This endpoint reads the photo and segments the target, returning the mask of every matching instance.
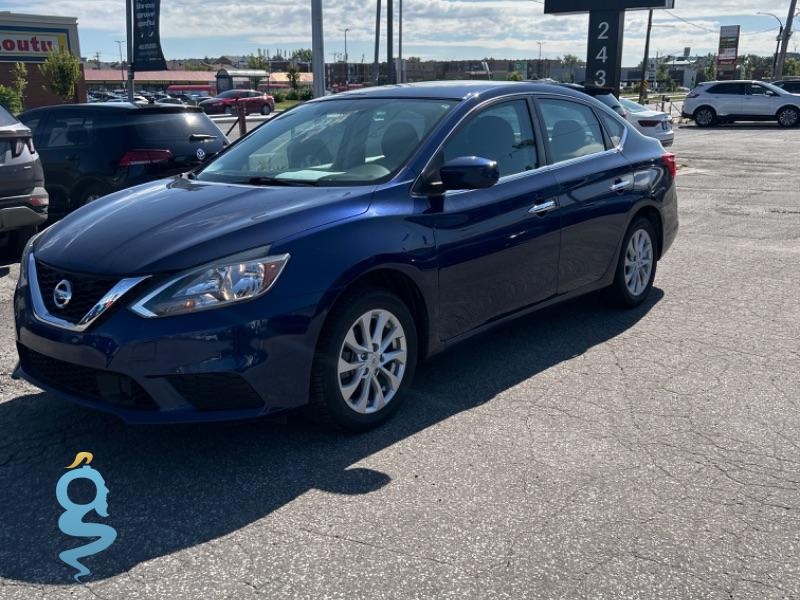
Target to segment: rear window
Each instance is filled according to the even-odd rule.
[[[16,124],[17,120],[4,108],[0,105],[0,126],[4,126]]]
[[[191,111],[186,112],[137,114],[132,120],[137,138],[143,142],[174,140],[187,141],[192,134],[203,134],[216,136],[222,140],[222,133],[204,113]]]

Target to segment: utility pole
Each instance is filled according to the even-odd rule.
[[[349,58],[347,46],[347,34],[350,28],[344,28],[344,57],[346,73],[345,77],[345,81],[346,89],[349,89],[349,77],[350,73],[349,64]]]
[[[797,5],[797,0],[791,0],[788,14],[785,26],[783,29],[782,42],[775,70],[774,77],[775,79],[779,79],[783,77],[783,71],[790,38],[792,34],[792,27]]]
[[[394,50],[393,27],[394,11],[393,0],[387,0],[387,51],[388,73],[388,83],[393,84],[397,83],[395,66],[394,61]]]
[[[133,16],[133,5],[132,0],[126,0],[127,20],[127,50],[128,62],[127,91],[128,101],[134,103],[134,66],[133,62],[134,46],[133,33],[134,27]]]
[[[653,11],[651,8],[649,11],[643,62],[642,65],[642,74],[640,84],[639,104],[644,104],[646,97],[647,73],[649,58],[649,50],[652,25]]]
[[[380,63],[379,59],[380,45],[380,36],[381,14],[381,0],[377,0],[375,36],[373,75],[373,79],[376,84],[379,82],[380,74]]]
[[[537,77],[538,79],[542,79],[542,47],[544,42],[542,41],[538,41],[537,43],[539,47],[538,63],[537,68]]]
[[[404,81],[403,47],[403,0],[399,0],[399,20],[398,43],[398,49],[399,75],[398,79],[399,83],[403,83]]]
[[[324,48],[323,37],[323,23],[322,0],[311,0],[312,18],[312,59],[313,81],[313,90],[315,98],[325,96]]]
[[[125,69],[123,56],[122,49],[122,44],[125,43],[125,40],[116,40],[117,45],[118,44],[120,60],[120,65],[121,79],[123,87],[125,86]]]

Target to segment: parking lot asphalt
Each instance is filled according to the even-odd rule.
[[[1,599],[396,598],[529,598],[756,599],[800,597],[800,170],[800,129],[739,125],[707,130],[686,126],[676,130],[682,231],[659,267],[653,296],[644,306],[626,313],[607,308],[593,296],[533,315],[474,339],[422,366],[410,397],[394,419],[379,430],[356,436],[333,435],[298,421],[167,427],[134,427],[59,400],[9,376],[16,362],[11,299],[19,268],[10,264],[0,287],[0,531],[0,595]],[[57,559],[59,551],[85,543],[60,534],[54,484],[78,451],[90,451],[109,488],[109,519],[119,534],[112,548],[85,561],[93,573],[85,585],[70,583],[71,570]]]

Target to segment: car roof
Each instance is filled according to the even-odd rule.
[[[172,104],[160,104],[156,103],[150,104],[134,104],[126,102],[120,103],[102,103],[95,103],[67,104],[34,108],[26,111],[22,115],[27,115],[57,109],[67,112],[99,111],[113,113],[128,113],[135,112],[148,114],[157,113],[194,112],[202,113],[201,108]]]
[[[534,82],[521,82],[468,80],[470,81],[437,81],[412,83],[362,88],[320,98],[314,101],[331,101],[343,98],[403,98],[464,100],[476,97],[490,98],[507,94],[522,93],[551,93],[572,96],[578,98],[585,97],[584,93],[576,89],[555,84]]]

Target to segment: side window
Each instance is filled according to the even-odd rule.
[[[564,100],[542,99],[538,101],[547,133],[552,159],[554,163],[560,162],[605,151],[605,143],[599,121],[590,107],[574,102]]]
[[[768,89],[763,86],[756,84],[750,84],[750,95],[768,95]]]
[[[718,84],[712,87],[709,91],[710,94],[725,95],[744,95],[746,92],[745,83],[724,83],[722,84]]]
[[[42,144],[48,148],[52,148],[86,146],[90,143],[91,136],[93,129],[93,120],[91,116],[72,116],[63,114],[51,117],[48,128],[42,137]]]
[[[497,161],[501,177],[534,169],[539,166],[534,133],[527,101],[521,99],[494,105],[482,111],[465,123],[447,142],[443,149],[443,163],[461,156],[477,156]]]
[[[621,142],[625,129],[625,125],[615,118],[603,112],[599,111],[598,112],[600,119],[611,141],[612,147],[617,147]]]

